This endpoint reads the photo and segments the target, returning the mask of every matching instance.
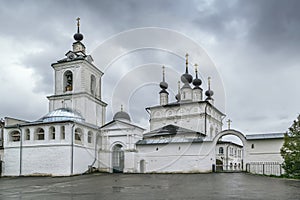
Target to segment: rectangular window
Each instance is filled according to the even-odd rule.
[[[26,137],[25,138],[26,140],[30,140],[30,133],[26,133]]]
[[[92,143],[92,137],[90,133],[88,136],[88,143]]]
[[[37,140],[44,140],[44,134],[37,134]]]
[[[62,126],[61,129],[61,140],[65,140],[65,126]]]

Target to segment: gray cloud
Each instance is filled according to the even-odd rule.
[[[76,30],[75,23],[75,18],[79,16],[83,19],[81,29],[85,37],[84,42],[90,52],[100,44],[113,35],[132,28],[145,27],[156,27],[169,28],[187,35],[203,46],[214,61],[223,80],[226,93],[226,114],[233,119],[233,127],[248,132],[272,131],[276,130],[281,131],[286,130],[298,113],[300,106],[297,100],[300,96],[294,91],[299,91],[300,81],[298,77],[300,58],[298,54],[300,46],[300,14],[298,10],[300,2],[296,0],[278,1],[263,0],[247,1],[150,1],[91,1],[85,2],[79,1],[9,1],[1,3],[0,10],[1,38],[5,40],[13,40],[12,44],[19,48],[9,53],[19,55],[17,60],[10,61],[33,71],[36,83],[32,89],[33,94],[43,96],[52,92],[53,85],[53,73],[50,64],[62,58],[71,47],[73,41],[72,36]],[[39,111],[43,115],[45,105],[39,105],[34,114],[26,110],[21,115],[19,106],[10,104],[6,101],[0,100],[0,115],[21,116],[25,118],[32,119],[37,116]],[[130,106],[129,110],[134,121],[147,121],[144,106],[139,102],[135,107]],[[105,79],[119,70],[115,69],[106,72],[103,85],[104,92],[113,87],[116,79]],[[139,54],[134,58],[140,61],[136,63],[122,63],[129,69],[137,64],[150,62],[150,56]],[[181,64],[179,60],[167,62],[166,58],[173,58],[166,55],[165,59],[158,59],[158,61],[169,63],[180,71]],[[152,94],[156,90],[151,85],[151,101],[145,101],[145,105],[158,101],[158,95]],[[31,104],[24,93],[24,98],[21,105]],[[138,90],[133,96],[131,101],[138,98],[142,90]],[[1,85],[0,91],[7,91],[7,85]],[[9,67],[6,63],[0,62],[0,68]],[[110,101],[109,96],[104,93],[105,101]],[[108,120],[112,117],[112,111],[107,111],[111,113]],[[40,49],[34,52],[30,49]],[[176,85],[171,86],[176,90]],[[6,96],[14,96],[10,94]]]

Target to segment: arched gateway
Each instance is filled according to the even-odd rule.
[[[221,137],[228,135],[232,135],[238,137],[242,142],[243,146],[242,157],[243,161],[242,163],[242,167],[244,170],[247,162],[248,153],[248,149],[247,141],[245,135],[238,131],[233,129],[226,129],[228,130],[224,130],[216,135],[213,139],[213,144],[212,144],[215,148],[217,145],[217,143]],[[218,166],[221,164],[219,163],[224,163],[219,159],[215,159],[216,161],[215,166],[219,167],[219,169],[222,167]],[[230,163],[226,163],[226,165],[230,165]],[[224,170],[228,169],[227,166]],[[222,169],[223,171],[223,168]]]
[[[123,173],[124,165],[124,153],[123,146],[119,144],[117,144],[113,146],[112,151],[112,163],[113,173]]]

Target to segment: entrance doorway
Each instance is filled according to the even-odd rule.
[[[145,173],[145,160],[140,160],[140,173]]]
[[[124,151],[122,145],[118,144],[117,144],[113,147],[112,152],[112,163],[113,173],[123,173],[124,167]]]
[[[225,130],[220,133],[216,136],[214,140],[215,142],[215,164],[216,168],[215,168],[217,172],[239,172],[244,170],[244,152],[246,141],[245,137],[241,133],[234,130]]]

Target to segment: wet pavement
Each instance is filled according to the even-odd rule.
[[[54,178],[48,177],[27,177],[5,178],[0,178],[0,200],[11,199],[54,199],[58,200],[69,199],[126,199],[130,200],[141,199],[154,199],[158,200],[179,199],[270,199],[274,200],[295,199],[300,199],[300,181],[266,177],[240,173],[220,173],[216,174],[97,174],[69,177],[58,177]]]

